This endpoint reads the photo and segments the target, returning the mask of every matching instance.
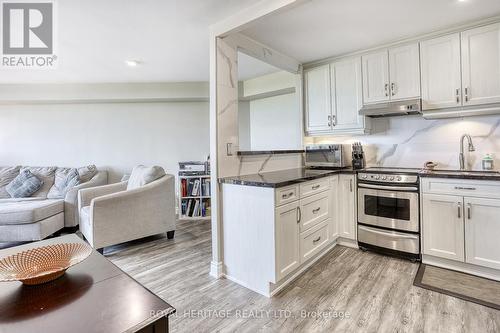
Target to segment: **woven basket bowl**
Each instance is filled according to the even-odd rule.
[[[61,243],[32,249],[15,254],[0,260],[0,282],[11,281],[20,281],[26,285],[35,285],[45,283],[53,280],[63,275],[68,268],[86,259],[92,252],[92,248],[88,245],[84,243]]]

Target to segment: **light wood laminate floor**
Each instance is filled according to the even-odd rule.
[[[274,298],[269,299],[225,279],[214,279],[208,275],[211,256],[210,223],[201,221],[181,221],[178,226],[174,240],[158,237],[107,248],[105,256],[145,286],[174,306],[178,311],[170,320],[172,332],[254,332],[258,331],[273,332],[500,332],[500,311],[413,286],[412,283],[419,264],[344,247],[337,246]]]

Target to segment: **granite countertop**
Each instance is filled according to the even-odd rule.
[[[422,170],[419,174],[420,177],[446,178],[457,179],[487,180],[500,181],[500,172],[496,171],[471,171],[449,170],[434,170],[430,171],[426,170]]]
[[[327,170],[314,169],[298,168],[296,169],[290,169],[264,173],[238,176],[221,178],[219,180],[220,183],[232,184],[252,186],[276,188],[325,177],[335,174],[342,173],[356,173],[356,171],[351,168]]]

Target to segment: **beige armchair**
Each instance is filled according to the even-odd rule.
[[[175,180],[173,175],[166,175],[148,184],[127,191],[127,181],[113,184],[80,190],[78,194],[78,204],[80,215],[80,230],[92,247],[99,250],[105,247],[149,236],[166,232],[169,239],[174,238],[175,224]]]

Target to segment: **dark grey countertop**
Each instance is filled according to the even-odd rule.
[[[351,168],[327,170],[314,169],[298,168],[296,169],[290,169],[263,173],[221,178],[219,180],[220,183],[232,184],[252,186],[276,188],[325,177],[335,174],[342,173],[347,173],[354,174],[357,172]]]
[[[419,173],[420,177],[444,178],[459,179],[486,180],[500,181],[500,172],[496,171],[470,171],[448,170],[435,170],[431,171],[422,171]]]

